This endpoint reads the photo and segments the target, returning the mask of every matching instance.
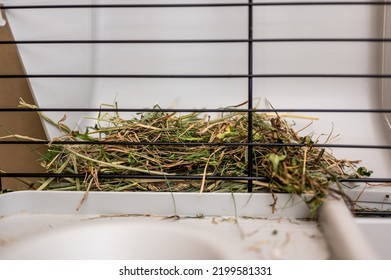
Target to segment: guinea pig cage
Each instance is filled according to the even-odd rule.
[[[0,54],[2,58],[0,74],[0,152],[0,259],[391,259],[391,248],[386,240],[391,231],[391,124],[391,26],[390,3],[386,1],[286,1],[196,0],[138,1],[72,0],[68,1],[30,0],[0,0]]]

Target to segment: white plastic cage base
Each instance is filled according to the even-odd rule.
[[[126,258],[182,258],[277,259],[328,259],[331,255],[328,245],[316,222],[307,219],[309,215],[308,209],[300,198],[282,194],[277,196],[276,212],[272,213],[271,204],[275,201],[270,194],[209,194],[181,193],[115,193],[91,192],[80,207],[84,192],[28,192],[11,193],[0,196],[0,258],[88,258],[97,259]],[[159,246],[148,255],[126,254],[125,246],[133,246],[128,238],[117,234],[120,231],[128,231],[130,237],[135,233],[131,227],[121,227],[124,223],[138,227],[148,225],[145,229],[145,238],[153,238],[149,226],[155,227],[156,235],[160,230],[164,232],[178,229],[179,233],[173,232],[171,238],[164,241],[174,247],[166,255]],[[175,246],[175,239],[188,239],[188,244],[182,247],[191,246],[192,239],[208,236],[202,239],[206,247],[216,248],[220,254],[192,254],[180,255],[184,253]],[[93,232],[89,232],[89,236],[101,236],[100,232],[108,231],[104,245],[98,245],[94,240],[86,239],[85,243],[65,241],[49,245],[50,240],[58,240],[65,232],[69,236],[76,234],[83,236],[85,230],[90,231],[92,225]],[[43,253],[36,252],[32,243],[45,245],[48,250]],[[63,247],[73,246],[75,251],[63,253]],[[96,246],[102,246],[104,253],[95,251]],[[123,243],[122,250],[112,243]],[[141,238],[138,242],[147,244],[148,240]],[[182,235],[182,230],[193,233]],[[300,250],[304,244],[307,250]],[[111,245],[114,249],[108,250]]]
[[[390,242],[388,242],[389,238],[391,234],[391,220],[383,218],[357,218],[356,223],[361,232],[362,232],[366,238],[367,242],[373,249],[377,254],[379,258],[387,260],[391,260],[391,249]]]
[[[81,205],[85,192],[37,192],[27,191],[5,194],[0,197],[0,259],[126,259],[130,258],[163,259],[194,258],[245,259],[374,259],[379,257],[355,224],[352,216],[342,201],[331,201],[326,203],[319,215],[320,224],[315,220],[308,219],[310,213],[301,198],[285,194],[278,194],[274,197],[270,194],[237,194],[153,193],[124,193],[90,192]],[[201,252],[195,250],[192,255],[185,248],[191,249],[193,242],[200,242],[200,246],[212,249]],[[154,234],[161,241],[152,246],[148,238],[153,238]],[[140,249],[140,244],[145,244],[148,253]],[[139,238],[137,245],[131,238]],[[168,245],[173,247],[168,251],[164,248]]]

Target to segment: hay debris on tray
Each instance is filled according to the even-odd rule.
[[[48,173],[86,174],[86,178],[48,178],[39,183],[37,190],[120,191],[220,192],[245,192],[247,188],[247,180],[207,180],[207,176],[231,176],[236,177],[247,176],[247,170],[248,112],[226,113],[217,118],[203,117],[198,113],[189,113],[183,115],[156,110],[152,112],[145,112],[129,119],[123,119],[117,114],[100,113],[94,127],[88,127],[85,132],[73,131],[62,122],[55,123],[40,111],[41,116],[47,121],[55,125],[63,132],[63,136],[56,140],[78,141],[82,140],[105,143],[91,144],[50,144],[47,153],[42,156],[42,163]],[[323,201],[326,195],[337,190],[329,188],[332,184],[337,183],[342,178],[351,178],[369,176],[371,172],[362,167],[356,168],[357,161],[339,160],[324,148],[314,146],[314,141],[311,135],[299,136],[279,114],[253,113],[253,142],[269,144],[252,146],[254,176],[266,178],[267,180],[253,180],[253,192],[268,190],[274,193],[288,193],[302,196],[314,214]],[[137,174],[144,175],[164,175],[162,179],[151,179],[146,176],[142,178],[122,178],[118,177],[98,178],[98,174],[115,175]],[[169,175],[202,176],[203,180],[169,180],[164,177]],[[208,145],[203,143],[242,143],[245,145]],[[37,108],[22,101],[21,107]],[[148,145],[134,145],[125,143],[151,143]],[[199,143],[201,145],[177,145],[179,144]],[[153,143],[168,143],[163,145],[158,145]]]

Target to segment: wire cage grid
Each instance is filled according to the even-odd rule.
[[[51,47],[55,50],[57,46],[73,47],[88,46],[134,46],[190,45],[196,47],[217,45],[223,48],[240,45],[240,50],[245,51],[239,57],[242,61],[240,68],[244,72],[228,73],[188,73],[186,69],[183,73],[103,73],[77,73],[77,68],[74,73],[29,73],[22,75],[13,73],[0,75],[0,79],[14,79],[27,78],[31,82],[45,80],[82,80],[91,81],[113,80],[140,81],[147,84],[149,80],[168,80],[176,82],[182,80],[211,80],[219,82],[225,81],[240,80],[242,84],[240,88],[245,88],[245,103],[247,108],[226,107],[188,108],[130,108],[73,107],[7,108],[0,108],[2,114],[13,112],[20,113],[26,112],[83,113],[112,112],[116,113],[177,112],[195,112],[211,114],[240,112],[246,114],[248,119],[247,143],[230,143],[204,142],[200,143],[168,142],[133,142],[119,141],[108,143],[112,145],[132,145],[139,146],[152,145],[158,147],[163,145],[196,146],[247,146],[247,168],[245,176],[203,175],[110,174],[98,174],[98,178],[142,178],[176,180],[212,180],[247,181],[247,191],[252,192],[254,180],[268,182],[268,178],[261,177],[254,173],[253,146],[271,147],[306,146],[306,143],[261,143],[254,140],[253,129],[253,113],[292,113],[342,114],[342,116],[370,115],[379,120],[391,114],[391,108],[379,105],[357,108],[342,108],[338,106],[327,108],[307,107],[305,100],[298,98],[299,106],[289,107],[257,108],[254,101],[264,89],[260,84],[266,80],[275,84],[291,81],[303,80],[311,84],[327,81],[354,81],[373,83],[380,83],[389,79],[391,75],[380,71],[374,72],[357,71],[353,72],[316,73],[312,72],[302,73],[290,73],[261,71],[260,61],[268,60],[267,54],[261,57],[259,46],[270,44],[280,44],[289,48],[294,44],[306,45],[345,44],[355,57],[356,53],[350,46],[376,46],[377,51],[388,44],[391,40],[379,33],[379,37],[323,37],[313,38],[299,37],[285,38],[269,37],[259,38],[257,28],[262,19],[256,18],[256,13],[265,8],[284,9],[288,7],[298,9],[312,8],[321,9],[340,7],[348,8],[369,7],[385,9],[390,3],[382,1],[320,1],[298,2],[294,1],[280,2],[259,2],[251,1],[204,3],[159,3],[137,4],[81,4],[47,5],[1,5],[1,11],[10,12],[44,10],[68,11],[83,10],[95,11],[108,10],[118,10],[125,15],[128,11],[137,9],[159,11],[169,9],[179,9],[183,10],[206,9],[215,11],[220,9],[240,11],[241,20],[245,19],[246,25],[240,29],[248,34],[245,38],[193,38],[177,39],[169,38],[149,39],[129,39],[125,38],[113,39],[17,39],[10,41],[1,41],[0,44],[11,44],[19,47],[39,45]],[[390,153],[391,145],[386,141],[375,143],[313,143],[314,147],[333,149],[344,149],[358,151],[384,151],[386,155]],[[69,141],[51,139],[42,141],[32,140],[2,140],[0,144],[5,145],[17,144],[24,145],[60,144],[79,145],[91,144],[98,145],[109,144],[104,141]],[[0,173],[0,178],[40,178],[44,177],[63,178],[84,178],[87,174],[27,173],[23,172],[11,173]],[[341,179],[341,182],[390,183],[391,178],[386,176],[377,177]],[[274,69],[273,63],[264,63]],[[380,68],[368,67],[375,71]],[[342,82],[342,90],[347,86]],[[253,96],[256,86],[257,96]],[[189,52],[188,56],[195,55]],[[374,50],[369,47],[367,51]],[[289,59],[294,62],[294,57]],[[265,86],[266,90],[271,86]]]

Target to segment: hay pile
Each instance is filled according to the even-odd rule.
[[[155,111],[140,114],[134,118],[124,119],[117,114],[101,113],[96,120],[96,125],[83,132],[72,131],[65,124],[52,122],[41,112],[45,119],[58,126],[64,134],[59,140],[74,141],[100,141],[105,142],[100,144],[50,144],[47,153],[42,156],[42,163],[49,173],[85,174],[85,178],[48,178],[39,183],[37,190],[120,191],[222,192],[247,192],[247,180],[226,180],[220,179],[208,180],[208,176],[247,176],[247,146],[237,143],[248,143],[248,114],[242,112],[226,113],[212,119],[198,113],[180,114]],[[330,193],[330,186],[343,178],[361,177],[371,175],[364,167],[356,168],[356,162],[338,159],[325,149],[313,146],[314,142],[311,135],[299,136],[286,121],[277,114],[253,113],[253,142],[267,144],[252,146],[254,176],[264,177],[253,181],[253,192],[269,190],[274,193],[289,193],[303,196],[313,213],[321,205],[326,195]],[[146,176],[142,178],[99,178],[98,174],[115,175],[137,174]],[[172,175],[198,175],[200,179],[177,180],[167,179]],[[161,178],[148,178],[149,174],[161,176]],[[136,145],[147,142],[151,145]],[[24,107],[35,107],[24,103]],[[166,143],[161,146],[153,143]]]

